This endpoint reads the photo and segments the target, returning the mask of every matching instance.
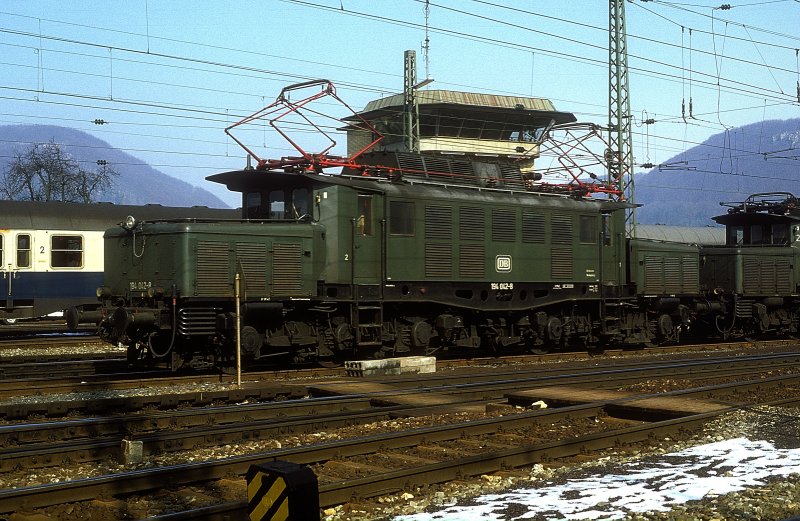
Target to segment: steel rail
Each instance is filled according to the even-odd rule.
[[[735,367],[748,364],[748,370],[757,365],[790,367],[800,362],[800,353],[782,353],[771,355],[743,356],[710,360],[671,361],[655,365],[650,361],[620,364],[610,369],[599,369],[595,367],[573,368],[565,375],[563,368],[553,367],[518,368],[514,369],[503,368],[493,371],[484,371],[478,374],[425,375],[425,385],[420,385],[420,376],[382,378],[381,382],[392,386],[391,395],[398,394],[405,388],[408,392],[432,392],[444,387],[451,388],[460,381],[464,389],[485,385],[485,381],[502,380],[510,386],[543,383],[557,384],[562,380],[570,380],[569,383],[580,383],[579,376],[584,375],[586,382],[598,386],[604,379],[612,384],[638,378],[636,371],[648,371],[655,377],[696,375],[709,376],[723,367],[730,366]],[[90,415],[111,410],[137,410],[146,406],[168,408],[183,404],[204,405],[216,400],[234,402],[246,399],[268,399],[276,396],[295,397],[311,394],[324,395],[325,391],[317,386],[288,385],[284,388],[277,384],[264,390],[255,383],[251,382],[241,389],[144,396],[101,398],[94,396],[84,399],[77,397],[50,401],[40,400],[14,401],[0,405],[0,418],[14,419],[25,418],[32,414],[51,416],[63,415],[71,411],[80,410]],[[171,378],[146,380],[156,387],[160,383],[180,383]],[[272,372],[258,373],[257,378],[268,379]],[[124,389],[134,383],[141,385],[141,380],[125,382]],[[88,382],[85,391],[92,390],[92,385]],[[372,398],[377,398],[381,393],[371,393]],[[207,377],[200,377],[200,382],[209,381]]]
[[[170,466],[59,483],[0,491],[0,512],[8,512],[21,508],[33,508],[90,499],[103,495],[139,493],[161,487],[165,484],[182,485],[218,479],[230,474],[243,475],[251,464],[279,459],[306,464],[419,445],[422,441],[429,443],[522,428],[533,422],[552,422],[557,419],[598,416],[605,409],[606,403],[566,407],[561,409],[528,412],[509,416],[415,429],[398,433],[388,433],[321,444],[232,457],[220,460]],[[607,447],[614,444],[603,439],[643,440],[655,429],[699,423],[723,413],[742,408],[740,403],[715,412],[658,422],[637,427],[584,436],[576,439],[540,444],[533,447],[518,448],[422,467],[415,473],[408,469],[375,477],[370,480],[356,480],[336,485],[326,485],[320,488],[321,502],[327,505],[340,503],[352,497],[356,489],[365,496],[402,488],[412,474],[416,480],[448,480],[447,476],[491,472],[504,466],[519,466],[551,458],[574,454],[578,451]],[[708,393],[713,387],[677,391],[673,394]],[[770,404],[798,403],[800,397],[775,401]],[[744,387],[765,385],[765,381],[747,382]],[[639,395],[636,399],[649,396],[663,396],[664,393]],[[792,381],[791,377],[775,378],[776,386],[779,380]],[[727,384],[728,389],[737,388],[737,384]]]
[[[198,447],[270,438],[278,434],[290,434],[314,432],[322,428],[330,428],[375,422],[391,418],[421,416],[443,409],[443,404],[425,407],[396,405],[375,408],[375,400],[365,397],[313,400],[276,404],[253,404],[215,408],[208,411],[181,411],[177,414],[151,414],[129,419],[121,418],[102,418],[98,421],[84,420],[73,420],[62,422],[0,426],[0,446],[7,445],[0,452],[0,471],[51,466],[69,463],[95,461],[118,456],[120,452],[120,442],[124,439],[142,441],[144,454],[175,451]],[[663,392],[658,396],[679,396],[703,393],[708,397],[733,389],[760,389],[794,383],[797,375],[786,375],[746,382],[733,382],[684,391]],[[498,389],[494,386],[487,390],[465,394],[457,389],[451,393],[459,395],[459,405],[485,404],[488,397],[498,398]],[[148,427],[152,430],[157,428],[180,427],[178,431],[143,434],[142,429]],[[82,427],[93,438],[86,440],[75,439]],[[628,402],[628,398],[607,403],[607,407]],[[500,392],[519,389],[502,384]],[[42,439],[60,439],[55,443],[41,443]]]

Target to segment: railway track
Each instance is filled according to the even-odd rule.
[[[248,373],[242,388],[234,388],[235,378],[231,375],[202,375],[182,376],[160,373],[124,373],[120,375],[87,375],[76,379],[46,378],[0,382],[0,398],[8,400],[0,404],[0,418],[21,419],[34,415],[58,417],[77,410],[87,414],[102,414],[108,411],[136,411],[146,407],[165,409],[181,406],[200,406],[216,402],[237,403],[247,400],[272,400],[306,395],[305,384],[286,382],[292,377],[299,380],[342,377],[342,370],[336,369],[313,368],[288,371],[267,371]],[[711,359],[699,359],[674,365],[661,365],[654,369],[652,363],[646,360],[618,362],[610,369],[598,370],[591,366],[576,367],[574,372],[585,374],[585,380],[589,385],[619,384],[627,379],[638,380],[640,371],[652,377],[704,375],[714,374],[741,367],[742,360],[748,360],[755,367],[795,366],[800,360],[800,354],[791,352],[747,357],[743,355]],[[564,368],[555,364],[507,366],[488,368],[479,363],[477,368],[462,368],[463,372],[453,374],[443,371],[426,379],[426,388],[461,385],[467,388],[489,381],[506,382],[500,386],[509,389],[532,382],[547,382],[564,378]],[[388,377],[380,380],[390,385],[393,393],[398,389],[414,389],[420,385],[417,377]],[[40,395],[55,395],[57,398],[19,400],[20,389],[35,389]],[[123,394],[127,390],[137,390],[144,387],[165,390],[163,394]],[[197,390],[192,387],[198,384],[220,384],[226,388]],[[318,387],[315,392],[324,393],[323,388]]]
[[[635,380],[652,379],[654,373],[699,379],[759,377],[757,381],[704,385],[667,394],[636,394],[544,410],[394,432],[385,432],[359,438],[232,457],[219,460],[102,476],[61,484],[28,487],[0,492],[0,512],[16,504],[31,508],[107,495],[141,494],[164,482],[185,485],[244,473],[252,463],[279,458],[314,465],[321,482],[320,497],[324,506],[358,498],[402,489],[405,483],[432,483],[450,480],[456,475],[471,475],[575,454],[621,443],[639,442],[652,435],[694,428],[715,415],[753,402],[753,393],[769,396],[769,390],[795,389],[796,375],[765,377],[765,372],[776,369],[780,357],[740,359],[736,370],[732,359],[715,368],[707,365],[701,375],[697,360],[667,368],[663,363],[648,369],[629,370],[626,381],[626,371],[593,370],[534,379],[443,384],[445,379],[437,376],[423,389],[411,389],[411,379],[397,379],[390,391],[382,381],[374,393],[274,405],[260,409],[266,417],[230,426],[228,433],[237,431],[272,437],[279,433],[305,432],[380,419],[440,414],[455,410],[485,407],[487,402],[519,394],[520,389],[559,385],[596,390],[603,385],[612,390]],[[647,398],[662,398],[667,395],[685,400],[717,400],[717,410],[698,413],[663,411],[657,407],[625,406]],[[224,426],[197,427],[204,421],[221,421],[182,412],[175,425],[195,429],[184,439],[229,441],[233,440],[220,434]],[[549,426],[578,421],[589,418],[581,435],[573,439],[554,441]],[[184,448],[195,447],[194,442],[177,440],[172,433],[157,440],[158,436],[141,436],[153,450],[165,451],[169,444]],[[769,399],[772,404],[795,404],[796,397]],[[236,419],[236,408],[222,408],[217,413]],[[256,414],[260,407],[253,405],[240,415]],[[0,460],[13,461],[14,454],[5,450]],[[151,417],[135,420],[140,426],[155,420]],[[320,384],[323,392],[332,392],[331,384]],[[227,505],[235,513],[242,503]],[[785,369],[798,363],[796,359],[783,365]],[[437,451],[450,457],[436,460]],[[17,458],[16,466],[30,464]],[[293,408],[298,413],[285,417]]]

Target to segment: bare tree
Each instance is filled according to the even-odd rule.
[[[94,194],[111,186],[113,180],[118,174],[103,161],[98,161],[99,168],[92,170],[84,170],[76,160],[64,151],[60,145],[51,140],[47,143],[35,143],[23,151],[16,151],[13,159],[0,180],[0,192],[6,199],[39,201],[92,202]]]

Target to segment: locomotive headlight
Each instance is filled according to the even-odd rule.
[[[96,295],[98,299],[104,298],[108,298],[112,296],[112,292],[111,288],[107,287],[98,287],[96,290]]]
[[[155,287],[151,286],[147,291],[147,294],[149,298],[159,298],[163,296],[164,294],[164,289],[160,287]]]
[[[137,223],[136,219],[131,215],[128,215],[122,225],[125,229],[130,231],[134,229]]]

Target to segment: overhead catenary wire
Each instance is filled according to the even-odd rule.
[[[176,112],[182,110],[180,107],[176,106],[168,107],[169,103],[163,105],[162,110],[175,110]],[[196,118],[194,115],[187,115],[186,118],[187,120]],[[65,96],[65,93],[59,93],[58,96]],[[114,58],[115,62],[119,59],[116,55]],[[713,82],[709,82],[709,86],[713,86]],[[102,45],[101,48],[105,48]],[[259,74],[258,72],[254,74]],[[386,76],[391,76],[390,74]],[[146,101],[145,99],[141,101]],[[794,98],[791,99],[794,101]],[[681,70],[683,71],[683,67]],[[392,89],[387,89],[390,90]],[[127,100],[130,101],[132,100]]]

